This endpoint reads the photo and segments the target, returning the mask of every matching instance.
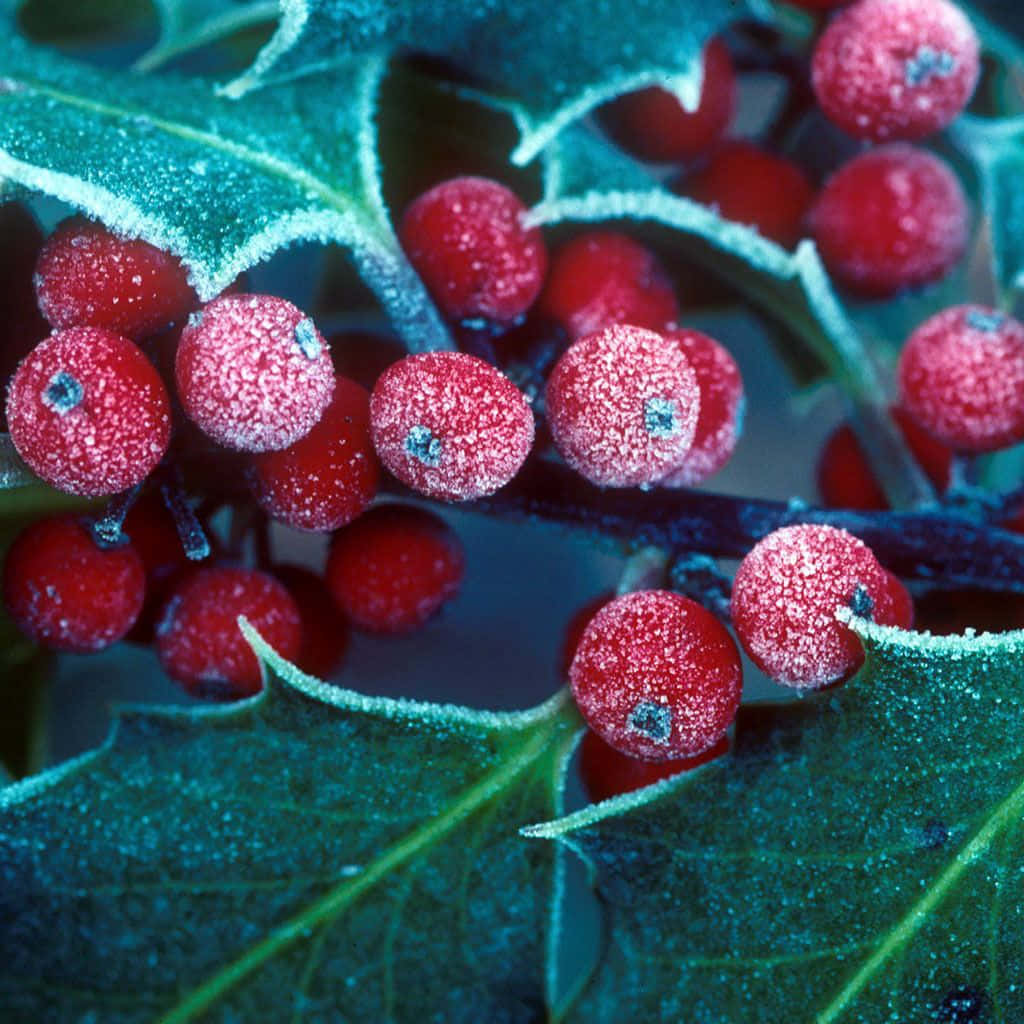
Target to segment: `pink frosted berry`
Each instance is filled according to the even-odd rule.
[[[159,375],[134,342],[101,328],[83,327],[59,331],[41,343],[21,362],[9,388],[6,409],[11,438],[22,459],[45,481],[65,492],[92,497],[118,493],[142,481],[161,460],[170,439],[170,403]]]
[[[946,0],[858,0],[833,18],[819,40],[813,56],[812,82],[819,104],[829,118],[853,136],[875,141],[919,139],[945,127],[963,110],[973,93],[979,74],[979,42],[969,20],[959,8]]]
[[[374,446],[387,469],[406,485],[426,495],[448,501],[470,500],[494,493],[514,477],[529,452],[535,435],[533,413],[524,395],[503,374],[481,359],[464,353],[436,352],[409,356],[388,368],[379,378],[371,396],[370,409]]]
[[[799,689],[819,688],[849,678],[863,663],[863,652],[857,637],[836,618],[836,610],[844,607],[884,625],[902,624],[906,606],[893,586],[891,577],[864,543],[846,531],[826,525],[799,525],[779,529],[762,539],[743,560],[735,576],[731,604],[732,621],[742,645],[756,665],[777,682]]]
[[[728,632],[712,614],[692,600],[667,591],[653,590],[629,593],[610,602],[598,611],[585,629],[570,668],[570,681],[575,698],[588,725],[616,750],[631,756],[657,762],[695,756],[714,746],[726,732],[738,709],[742,687],[742,669],[738,649]]]
[[[900,355],[899,376],[902,404],[917,423],[945,445],[962,452],[988,452],[1024,441],[1024,324],[991,308],[966,304],[944,310],[921,324],[911,335]]]
[[[700,393],[700,404],[696,430],[692,445],[680,464],[659,482],[664,487],[687,487],[702,482],[723,467],[732,455],[740,436],[744,404],[743,384],[739,369],[729,352],[715,340],[700,332],[688,329],[670,329],[665,332],[666,337],[678,343],[695,373]]]
[[[623,324],[602,330],[576,341],[558,361],[547,382],[546,401],[551,432],[558,450],[572,468],[597,485],[625,487],[652,484],[682,462],[694,440],[700,407],[699,382],[679,344],[656,332]]]
[[[334,374],[328,347],[310,318],[286,300],[267,295],[231,294],[216,299],[192,317],[182,334],[174,364],[178,389],[186,413],[211,438],[229,448],[257,452],[284,449],[309,433],[329,405],[334,387]]]

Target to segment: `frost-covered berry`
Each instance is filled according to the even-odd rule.
[[[91,497],[118,493],[143,480],[162,459],[170,439],[170,405],[167,392],[157,372],[134,342],[101,328],[83,327],[56,332],[40,344],[21,362],[8,391],[6,409],[11,438],[22,459],[45,481],[65,492]]]
[[[679,344],[658,333],[633,326],[612,326],[576,341],[562,356],[547,380],[546,403],[551,431],[557,448],[571,467],[597,485],[622,487],[652,484],[682,462],[694,440],[700,407],[698,380]]]
[[[332,531],[352,521],[370,504],[378,489],[380,470],[370,433],[369,395],[360,385],[339,376],[331,403],[320,420],[307,435],[284,450],[253,455],[250,465],[250,481],[256,501],[270,516],[297,529],[324,532]]]
[[[141,240],[120,237],[100,224],[77,215],[62,222],[46,242],[40,254],[35,273],[35,286],[41,312],[56,329],[84,326],[102,327],[137,340],[185,317],[198,301],[179,259]]]
[[[534,416],[525,396],[497,369],[477,357],[463,353],[435,352],[409,356],[387,369],[378,380],[370,400],[373,443],[382,462],[391,473],[408,486],[428,496],[448,501],[470,500],[493,493],[514,478],[530,450],[534,437]]]
[[[287,300],[267,295],[225,295],[208,304],[188,322],[178,346],[175,367],[179,395],[186,413],[206,434],[224,446],[238,450],[260,452],[286,448],[307,434],[320,419],[330,402],[334,386],[334,373],[327,345],[310,318]]]
[[[913,419],[942,443],[961,452],[986,452],[1006,447],[1024,439],[1024,324],[1011,317],[984,306],[964,305],[946,309],[921,324],[908,339],[900,355],[899,376],[901,402]]]
[[[302,641],[300,649],[293,659],[293,663],[305,673],[324,680],[329,678],[341,662],[350,642],[350,626],[337,606],[330,591],[322,577],[306,568],[296,565],[278,565],[273,568],[273,574],[286,588],[295,602],[299,612],[302,628]]]
[[[836,618],[836,610],[844,607],[884,625],[894,625],[899,611],[888,574],[865,543],[843,530],[824,525],[799,525],[779,529],[762,539],[743,559],[734,580],[731,604],[732,620],[741,644],[758,667],[777,682],[799,689],[819,688],[849,678],[862,664],[863,652],[857,637]]]
[[[812,62],[812,84],[820,106],[829,118],[853,136],[875,141],[919,139],[944,128],[963,110],[972,95],[979,76],[979,42],[967,16],[949,0],[859,0],[838,14],[829,24],[817,43]]]
[[[211,568],[198,570],[176,588],[163,610],[156,631],[156,650],[165,672],[193,696],[222,700],[238,699],[258,693],[262,685],[260,663],[238,627],[237,617],[244,616],[265,641],[284,658],[292,661],[301,650],[301,621],[297,605],[282,583],[259,571],[235,568]]]
[[[726,131],[734,113],[737,96],[736,76],[728,47],[717,37],[706,46],[703,56],[703,77],[698,107],[689,113],[675,94],[656,86],[625,94],[601,107],[598,114],[607,132],[623,149],[643,160],[654,162],[681,162],[695,157],[709,149]]]
[[[540,311],[563,326],[573,340],[623,322],[660,331],[679,318],[679,307],[672,285],[653,252],[623,234],[609,231],[593,231],[579,235],[556,250],[545,289],[539,304]]]
[[[413,630],[426,623],[459,590],[464,573],[465,560],[462,546],[454,532],[436,515],[414,506],[382,505],[371,510],[336,534],[331,544],[325,572],[326,582],[339,608],[360,628],[377,632],[395,633]]]
[[[460,177],[441,183],[417,198],[405,211],[398,234],[408,258],[445,314],[455,320],[510,324],[527,311],[539,294],[547,266],[546,249],[539,229],[522,226],[526,208],[515,194],[494,180],[478,177]]]
[[[969,213],[964,192],[955,174],[947,164],[929,152],[902,144],[893,144],[864,152],[841,167],[825,184],[809,214],[808,223],[826,267],[847,289],[866,297],[880,298],[942,278],[962,256],[968,240]]]
[[[713,615],[696,602],[668,591],[651,590],[629,593],[610,602],[597,612],[583,633],[570,669],[570,681],[575,699],[588,725],[620,753],[653,761],[695,756],[711,748],[725,734],[739,707],[742,685],[742,671],[739,653],[729,633]]]
[[[576,610],[565,626],[562,646],[559,652],[557,665],[559,678],[563,680],[567,679],[570,667],[580,640],[586,628],[597,611],[615,597],[614,592],[606,592],[591,600]]]
[[[699,413],[692,445],[684,457],[658,484],[669,487],[690,487],[705,480],[724,466],[734,451],[740,437],[745,401],[742,378],[738,367],[729,352],[714,339],[696,330],[677,328],[666,330],[665,336],[679,345],[696,376],[700,397]]]
[[[104,649],[123,637],[131,628],[143,605],[146,576],[138,554],[130,543],[104,549],[98,547],[87,529],[71,518],[47,518],[34,523],[18,535],[8,552],[3,568],[3,592],[6,609],[21,631],[43,646],[60,651],[86,653]]]

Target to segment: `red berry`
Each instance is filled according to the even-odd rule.
[[[376,507],[336,534],[331,545],[325,572],[326,581],[337,604],[356,626],[371,631],[394,633],[416,629],[425,623],[458,592],[464,573],[464,553],[457,536],[440,518],[425,510],[411,506],[386,505]]]
[[[697,378],[679,344],[660,334],[633,326],[614,326],[577,340],[562,356],[549,377],[546,390],[547,413],[555,444],[569,465],[586,478],[601,486],[634,486],[654,483],[683,461],[694,439],[701,400]]]
[[[667,591],[652,590],[630,593],[612,601],[599,610],[585,630],[570,669],[570,681],[577,704],[590,727],[621,753],[654,761],[696,756],[712,747],[723,736],[738,710],[742,686],[742,668],[736,645],[721,623],[697,602]]]
[[[257,502],[269,515],[297,529],[326,532],[334,530],[350,522],[363,512],[375,495],[379,484],[380,471],[370,432],[369,396],[364,388],[340,376],[336,380],[333,398],[322,418],[308,434],[284,450],[254,455],[250,467],[250,480]]]
[[[889,598],[892,610],[887,624],[906,630],[913,629],[915,614],[914,601],[908,589],[896,575],[888,570],[884,570],[889,584]]]
[[[43,246],[36,269],[35,285],[41,312],[55,329],[84,326],[105,328],[137,340],[186,316],[197,305],[197,298],[187,279],[187,273],[177,258],[141,240],[120,237],[100,224],[77,215],[62,222]]]
[[[754,227],[761,235],[786,247],[794,247],[802,236],[805,216],[814,196],[813,187],[801,168],[792,161],[769,152],[749,142],[735,140],[726,142],[716,149],[706,164],[678,181],[673,187],[678,192],[713,208],[726,219]]]
[[[304,672],[320,679],[328,679],[339,665],[350,643],[350,627],[338,608],[323,578],[308,569],[295,565],[277,565],[273,571],[274,576],[283,583],[297,605],[302,625],[302,645],[292,662]]]
[[[955,450],[965,452],[986,452],[1006,447],[1024,439],[1024,323],[984,306],[965,305],[949,308],[928,319],[915,330],[901,352],[899,367],[901,402],[916,422],[940,441]]]
[[[193,573],[174,592],[163,610],[156,634],[156,650],[165,671],[193,696],[224,700],[238,699],[258,693],[262,686],[260,663],[238,627],[237,618],[242,615],[284,659],[293,660],[301,649],[301,622],[298,607],[283,585],[263,572],[232,568],[206,568]]]
[[[391,366],[379,379],[370,400],[373,441],[382,463],[404,484],[428,496],[448,501],[470,500],[493,493],[514,478],[530,450],[534,437],[534,416],[525,396],[499,371],[481,359],[464,353],[436,352],[410,356]]]
[[[880,141],[893,139],[916,140],[942,129],[962,111],[972,95],[979,76],[979,42],[969,20],[959,8],[946,0],[859,0],[838,14],[829,24],[817,43],[812,62],[812,82],[819,104],[829,118],[854,137]]]
[[[758,667],[777,682],[797,688],[820,688],[850,677],[863,663],[863,651],[855,634],[835,618],[836,610],[844,606],[883,625],[895,624],[901,608],[888,574],[865,544],[842,529],[821,525],[800,525],[780,529],[763,538],[743,559],[734,579],[731,607],[732,621],[742,645]]]
[[[542,235],[537,228],[524,228],[522,220],[527,210],[517,196],[499,183],[481,177],[460,177],[441,183],[416,199],[406,210],[398,233],[408,258],[445,314],[456,320],[484,320],[506,325],[526,312],[538,296],[545,275],[547,258]]]
[[[43,479],[60,490],[85,496],[100,496],[124,491],[144,479],[161,460],[170,439],[170,402],[158,373],[135,344],[123,337],[100,328],[84,327],[59,331],[38,345],[21,363],[9,388],[6,408],[11,440],[26,463]]]
[[[658,87],[651,87],[623,95],[600,108],[599,115],[604,128],[621,147],[642,160],[654,162],[681,162],[696,156],[707,150],[724,134],[733,116],[737,97],[736,76],[728,49],[717,37],[706,46],[703,57],[703,80],[697,110],[688,113],[675,94]]]
[[[46,518],[35,523],[20,533],[10,548],[4,565],[3,586],[5,607],[19,628],[36,642],[54,650],[83,653],[101,650],[121,639],[131,627],[143,606],[146,576],[138,554],[130,543],[101,550],[84,527],[72,518]]]
[[[577,610],[566,624],[562,647],[559,653],[558,662],[558,674],[560,679],[566,679],[578,645],[586,628],[594,616],[601,608],[615,597],[614,592],[606,592],[588,602]]]
[[[887,297],[909,287],[919,286],[943,277],[961,257],[967,245],[969,216],[966,199],[960,184],[950,167],[932,154],[900,143],[867,151],[845,164],[826,182],[809,215],[809,225],[823,260],[831,273],[851,291],[867,297]]]
[[[739,440],[745,401],[742,378],[738,367],[729,352],[712,338],[694,329],[667,329],[665,336],[679,345],[695,374],[700,394],[699,412],[693,443],[683,459],[659,484],[668,487],[688,487],[702,482],[723,467],[731,456]]]
[[[679,317],[679,307],[671,284],[653,252],[622,234],[608,231],[593,231],[578,236],[558,249],[554,255],[546,287],[540,301],[541,312],[561,324],[574,340],[615,324],[627,323],[660,331]]]
[[[334,386],[334,375],[327,345],[310,318],[286,300],[268,295],[225,295],[208,304],[183,331],[176,358],[177,387],[186,412],[205,433],[228,448],[257,452],[284,449],[306,435],[319,421],[330,402]]]

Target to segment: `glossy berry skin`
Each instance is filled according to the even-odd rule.
[[[43,480],[68,493],[91,497],[120,493],[141,481],[158,465],[170,440],[170,400],[158,374],[134,342],[101,328],[83,327],[59,331],[38,345],[20,364],[8,390],[6,410],[11,439],[23,459]]]
[[[1024,440],[1024,323],[984,306],[966,305],[949,308],[928,319],[914,331],[901,352],[898,373],[902,404],[917,423],[942,443],[960,452],[989,452]]]
[[[863,663],[863,652],[857,637],[834,616],[837,609],[844,606],[883,625],[893,625],[902,608],[888,574],[865,544],[842,529],[821,525],[800,525],[778,529],[761,540],[743,559],[734,579],[731,606],[732,623],[746,652],[764,673],[779,683],[799,689],[817,689],[849,678]]]
[[[851,292],[868,298],[881,298],[940,279],[954,266],[965,250],[968,236],[969,214],[964,191],[950,167],[931,153],[902,144],[893,144],[864,152],[839,168],[824,185],[807,219],[826,268]]]
[[[281,582],[262,572],[236,568],[206,568],[189,575],[173,593],[162,612],[156,631],[156,650],[165,672],[193,696],[219,700],[233,700],[257,694],[263,686],[258,660],[237,625],[238,616],[244,616],[265,641],[287,660],[294,660],[301,648],[302,636],[300,614],[295,602]]]
[[[852,136],[877,142],[892,140],[917,140],[944,128],[964,109],[974,91],[979,75],[979,41],[967,17],[956,5],[945,0],[859,0],[842,11],[827,25],[815,48],[812,63],[812,85],[820,106],[829,118]]]
[[[477,177],[459,177],[441,183],[417,198],[406,210],[398,232],[404,251],[442,311],[453,320],[510,324],[525,313],[539,295],[547,265],[546,249],[539,229],[522,226],[526,208],[513,192],[493,180]]]
[[[156,332],[187,315],[199,302],[188,281],[185,269],[177,258],[142,240],[121,237],[100,224],[77,215],[62,222],[44,244],[36,267],[35,284],[40,310],[55,329],[85,326],[105,328],[136,340]]]
[[[333,531],[350,522],[363,512],[375,496],[379,484],[380,468],[371,437],[368,393],[355,382],[338,377],[331,403],[320,420],[307,435],[284,450],[254,455],[250,464],[250,483],[257,502],[272,517],[296,529],[320,532]]]
[[[592,231],[579,235],[556,250],[539,309],[546,316],[562,325],[573,340],[617,324],[626,323],[659,331],[678,319],[679,307],[672,285],[652,251],[620,233],[608,231]]]
[[[724,735],[739,707],[742,685],[742,671],[739,653],[729,633],[712,614],[694,601],[668,591],[652,590],[629,593],[612,601],[597,612],[583,633],[570,669],[570,681],[574,697],[588,725],[620,753],[654,762],[698,755],[714,746]]]
[[[601,486],[625,487],[652,484],[681,463],[690,448],[696,432],[701,395],[696,375],[678,344],[655,332],[625,325],[610,327],[576,341],[559,360],[547,381],[546,400],[549,423],[555,444],[567,463],[584,477]]]
[[[720,39],[713,39],[705,49],[702,88],[697,109],[689,113],[674,94],[658,87],[651,87],[623,95],[599,108],[599,117],[605,129],[618,145],[636,157],[649,162],[680,162],[688,160],[708,150],[723,135],[732,119],[737,99],[736,75],[728,49]]]
[[[329,589],[321,576],[303,567],[295,565],[276,565],[272,574],[285,586],[298,608],[302,626],[302,644],[292,662],[304,672],[321,680],[327,680],[339,666],[350,643],[351,630],[347,621],[338,608]]]
[[[447,501],[466,501],[494,493],[515,476],[529,452],[534,438],[534,417],[527,399],[509,379],[485,361],[465,353],[435,352],[409,356],[387,369],[378,380],[370,400],[373,443],[384,466],[403,483],[425,495]]]
[[[102,650],[122,638],[133,625],[143,605],[146,575],[138,554],[130,543],[107,549],[98,548],[87,529],[72,518],[49,518],[37,521],[19,534],[7,553],[3,571],[4,606],[20,630],[42,646],[62,652],[87,653]]]
[[[383,505],[373,509],[335,535],[330,548],[325,573],[325,580],[338,606],[357,627],[374,632],[399,633],[417,629],[435,615],[443,605],[457,594],[464,575],[465,559],[461,543],[445,522],[430,512],[413,506]]]

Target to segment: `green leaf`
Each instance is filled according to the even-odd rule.
[[[555,839],[583,855],[596,868],[598,891],[610,910],[611,932],[607,958],[572,1020],[618,1022],[626,1005],[635,1021],[685,1020],[689,1024],[741,1021],[881,1024],[961,1020],[941,1009],[957,999],[975,999],[988,1013],[970,1020],[1024,1021],[1024,988],[1018,983],[1024,943],[1020,922],[1024,754],[1015,740],[1019,727],[1024,632],[938,639],[852,620],[867,649],[867,663],[854,683],[792,704],[744,707],[731,755],[657,787],[601,804],[528,833]]]
[[[264,695],[220,710],[123,711],[108,744],[94,754],[0,793],[0,1016],[9,1023],[96,1019],[107,1024],[159,1020],[531,1021],[544,1012],[551,895],[557,876],[554,847],[528,842],[517,833],[521,825],[556,811],[577,718],[563,693],[530,713],[492,713],[363,697],[310,679],[283,662],[250,629],[247,634],[269,671]]]

